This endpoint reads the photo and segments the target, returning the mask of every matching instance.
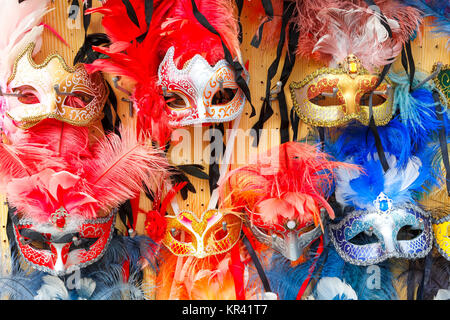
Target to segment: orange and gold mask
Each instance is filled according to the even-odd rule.
[[[174,255],[181,256],[192,256],[201,258],[226,252],[232,248],[239,239],[242,226],[242,221],[240,217],[234,214],[224,214],[217,210],[212,209],[204,212],[199,221],[192,212],[186,211],[182,211],[177,215],[170,215],[166,216],[167,222],[167,228],[164,236],[162,242]]]
[[[7,96],[7,116],[12,119],[16,126],[25,129],[33,126],[42,120],[52,118],[77,126],[88,126],[103,117],[102,110],[108,96],[108,90],[100,73],[88,74],[83,64],[77,64],[72,68],[67,65],[62,57],[56,54],[48,56],[42,64],[37,65],[32,58],[32,54],[35,44],[31,43],[15,62],[12,74],[8,81],[8,90],[21,96]]]
[[[338,69],[324,68],[317,70],[300,82],[294,82],[289,85],[294,109],[302,121],[309,125],[323,127],[330,127],[343,126],[354,119],[365,125],[369,125],[369,97],[378,80],[378,76],[370,74],[367,70],[362,67],[357,57],[353,55],[349,55],[344,62],[340,64]],[[386,79],[377,87],[372,97],[373,118],[377,126],[385,125],[392,119],[392,100],[389,94],[389,85]]]

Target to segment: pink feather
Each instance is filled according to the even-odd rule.
[[[103,139],[98,141],[92,148],[93,155],[92,159],[87,160],[84,169],[92,191],[92,196],[97,199],[101,207],[114,207],[119,205],[126,200],[135,196],[142,190],[144,185],[153,190],[162,185],[162,181],[167,177],[167,169],[169,165],[161,150],[155,149],[151,144],[151,142],[136,138],[135,132],[130,129],[121,128],[121,137],[112,133],[108,135]]]
[[[329,64],[330,60],[338,63],[350,53],[356,54],[367,68],[379,67],[387,63],[389,57],[395,57],[404,42],[417,30],[421,20],[420,12],[415,8],[404,5],[397,1],[391,0],[377,0],[375,3],[390,23],[393,33],[393,39],[382,42],[375,40],[373,30],[384,33],[384,28],[379,25],[377,14],[368,8],[367,3],[363,0],[325,0],[321,1],[309,0],[296,0],[296,12],[292,20],[297,26],[300,33],[299,43],[296,54]]]
[[[53,119],[45,119],[30,129],[26,130],[17,130],[8,136],[12,144],[35,143],[40,145],[52,152],[54,157],[61,157],[70,162],[81,157],[90,157],[89,144],[89,128],[75,126]]]
[[[356,9],[347,10],[332,8],[327,8],[319,12],[319,16],[323,19],[328,21],[329,25],[329,32],[318,40],[312,52],[319,51],[324,54],[328,54],[332,56],[335,64],[344,60],[346,56],[352,53],[356,55],[361,61],[365,68],[372,72],[377,67],[381,67],[391,62],[401,51],[403,42],[392,39],[388,39],[382,42],[378,38],[374,29],[368,27],[368,19],[372,18],[366,10]],[[390,26],[394,33],[400,28],[394,29],[393,25]],[[375,19],[378,23],[378,17],[374,16]],[[378,28],[384,28],[381,24]]]
[[[64,124],[68,130],[61,130],[61,125],[43,123],[35,133],[27,132],[17,141],[22,143],[22,147],[1,145],[0,154],[0,173],[5,172],[10,175],[5,179],[8,200],[19,210],[19,214],[41,222],[48,221],[48,217],[62,206],[68,211],[69,215],[83,217],[88,219],[108,214],[111,208],[116,207],[128,199],[134,197],[146,186],[150,191],[160,187],[167,176],[168,163],[160,150],[154,148],[150,142],[136,138],[136,134],[130,129],[121,129],[120,136],[114,133],[101,137],[91,148],[87,145],[85,128],[77,128]],[[39,141],[40,134],[44,134],[40,139],[47,141],[47,145],[23,143],[23,141]],[[54,137],[53,144],[48,143],[50,137]]]
[[[20,178],[35,174],[46,167],[59,168],[63,168],[63,160],[57,157],[53,157],[51,152],[43,147],[42,145],[28,143],[17,145],[9,145],[2,143],[0,145],[0,172],[1,180],[0,187],[3,189],[10,180],[14,178]]]
[[[262,221],[266,224],[273,224],[278,223],[280,218],[291,219],[295,218],[295,208],[291,204],[286,201],[282,199],[276,198],[271,198],[260,201],[257,206],[257,211]]]
[[[83,190],[81,178],[65,171],[56,172],[50,169],[46,169],[37,174],[19,179],[15,179],[8,184],[7,193],[10,204],[19,210],[21,217],[31,219],[36,223],[46,223],[54,212],[62,207],[68,211],[72,220],[82,217],[86,219],[96,218],[99,207],[97,201]]]

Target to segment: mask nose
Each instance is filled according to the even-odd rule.
[[[392,253],[399,252],[399,247],[396,240],[396,234],[393,233],[394,228],[395,224],[392,218],[386,215],[384,221],[377,226],[378,231],[380,232],[383,238],[383,240],[382,245],[383,245],[386,252],[386,253],[390,254]]]
[[[358,91],[358,83],[355,79],[351,79],[348,75],[345,79],[339,80],[338,87],[340,91],[345,102],[345,115],[358,114],[360,111],[360,107],[356,100],[356,96]]]
[[[299,240],[295,231],[288,231],[285,238],[285,248],[286,250],[285,255],[289,260],[294,261],[298,260],[303,253],[303,249],[299,244]]]
[[[66,266],[68,256],[69,246],[70,248],[70,243],[52,243],[51,246],[52,255],[53,269],[58,275],[63,275],[67,269],[67,264]]]

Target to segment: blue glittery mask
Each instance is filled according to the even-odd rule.
[[[433,243],[433,235],[431,214],[420,208],[416,203],[416,196],[422,192],[425,185],[430,185],[430,179],[431,175],[426,154],[420,156],[410,155],[406,162],[399,163],[399,157],[394,154],[386,153],[386,159],[390,168],[384,171],[376,154],[370,153],[365,155],[346,159],[350,163],[355,162],[363,168],[363,173],[347,172],[341,169],[336,175],[336,181],[335,196],[338,203],[345,208],[346,213],[338,223],[329,223],[328,232],[337,251],[344,260],[352,264],[365,266],[379,263],[390,258],[416,259],[425,257],[431,250]]]
[[[432,248],[433,236],[430,215],[413,204],[404,204],[398,208],[394,206],[391,200],[382,191],[374,202],[375,210],[361,210],[350,213],[339,223],[329,226],[329,233],[333,243],[341,257],[347,262],[358,265],[367,265],[376,264],[389,258],[400,258],[413,259],[425,257]]]

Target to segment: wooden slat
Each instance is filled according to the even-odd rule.
[[[1,252],[2,256],[0,260],[1,262],[1,274],[8,274],[11,270],[10,252],[9,241],[7,235],[6,230],[8,215],[8,207],[6,203],[6,197],[4,194],[0,194],[0,232]]]

